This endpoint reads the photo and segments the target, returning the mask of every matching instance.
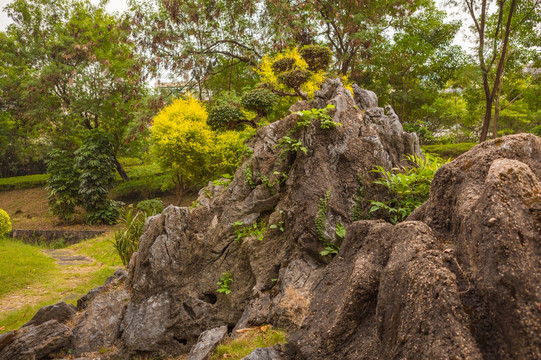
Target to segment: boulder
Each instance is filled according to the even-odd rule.
[[[123,288],[117,289],[109,289],[95,296],[78,322],[73,331],[73,338],[71,344],[73,350],[73,354],[77,356],[89,352],[97,352],[104,347],[110,347],[114,345],[119,335],[119,323],[123,316],[124,311],[129,299],[129,294],[127,290]]]
[[[46,358],[48,354],[61,349],[69,344],[69,340],[72,334],[71,329],[55,320],[51,320],[36,326],[32,325],[24,327],[11,333],[0,341],[0,360],[38,360]]]
[[[196,344],[192,348],[188,356],[187,360],[208,360],[216,348],[219,344],[227,335],[227,326],[223,326],[205,331],[200,335]]]
[[[281,360],[282,358],[279,352],[275,350],[272,348],[257,348],[248,355],[242,358],[241,360]]]
[[[40,325],[50,320],[55,320],[61,323],[66,323],[70,319],[76,314],[76,310],[73,305],[69,305],[64,302],[61,302],[56,304],[51,305],[40,308],[30,321],[23,325],[23,327],[34,325],[35,326]]]
[[[541,139],[531,134],[519,134],[485,142],[440,169],[434,179],[429,200],[409,217],[426,222],[453,253],[457,262],[451,269],[455,272],[464,291],[461,300],[464,308],[468,310],[472,333],[485,358],[541,358],[541,266],[541,235]]]

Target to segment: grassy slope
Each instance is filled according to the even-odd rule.
[[[107,277],[112,275],[121,263],[117,254],[113,252],[108,236],[101,236],[66,248],[68,251],[96,259],[92,264],[63,266],[56,264],[52,258],[42,253],[40,247],[27,245],[15,240],[7,239],[0,239],[0,281],[2,288],[0,294],[0,334],[18,328],[29,320],[40,307],[56,303],[60,301],[75,304],[77,299],[94,287],[102,285]],[[10,286],[4,288],[4,283]]]
[[[445,159],[449,158],[453,159],[459,156],[468,151],[476,145],[479,145],[476,143],[458,143],[456,144],[447,144],[429,145],[425,145],[421,146],[423,152],[428,153],[435,154],[440,157]]]

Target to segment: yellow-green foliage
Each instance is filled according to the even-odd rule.
[[[249,354],[258,347],[269,347],[279,343],[286,343],[286,333],[280,330],[274,329],[267,329],[267,326],[263,326],[261,331],[256,328],[243,334],[239,337],[235,339],[226,340],[225,343],[218,346],[215,352],[211,357],[211,360],[217,360],[221,359],[236,360],[241,359]]]
[[[259,75],[261,83],[266,83],[272,85],[275,89],[285,91],[291,91],[287,87],[279,81],[278,76],[272,67],[272,64],[279,60],[286,58],[291,58],[295,60],[294,65],[297,68],[301,70],[308,70],[308,65],[304,59],[300,55],[297,48],[292,48],[272,56],[267,55],[263,57],[259,66],[255,71]],[[301,86],[301,90],[306,93],[308,97],[313,98],[314,92],[320,88],[326,77],[326,71],[319,71],[312,74],[306,83]]]
[[[206,123],[207,112],[197,100],[189,96],[187,99],[177,99],[169,106],[165,108],[154,118],[152,131],[153,151],[154,157],[162,168],[170,170],[176,184],[183,187],[196,184],[207,176],[210,170],[210,157],[214,144],[214,135]]]
[[[9,215],[2,209],[0,209],[0,238],[9,234],[12,228],[12,226]]]
[[[248,129],[243,132],[230,131],[220,132],[216,134],[215,148],[214,153],[215,157],[214,166],[214,173],[219,175],[225,173],[229,174],[234,173],[236,169],[240,164],[242,156],[244,151],[243,142],[250,130]]]
[[[153,146],[152,151],[155,159],[162,168],[171,172],[174,183],[184,189],[198,184],[215,174],[219,175],[224,172],[232,172],[237,167],[243,152],[243,133],[228,131],[218,133],[210,129],[206,121],[208,116],[207,112],[200,102],[189,95],[187,98],[174,100],[172,104],[162,110],[154,119],[152,133]]]

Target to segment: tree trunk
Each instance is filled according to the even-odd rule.
[[[487,136],[491,120],[492,106],[493,101],[492,97],[488,96],[486,100],[485,116],[484,117],[483,125],[480,137],[480,143],[486,141]]]
[[[126,172],[125,171],[122,166],[117,159],[115,155],[114,157],[114,161],[116,169],[118,173],[124,181],[129,181],[130,179]]]
[[[497,91],[495,100],[494,105],[494,118],[493,123],[492,138],[495,139],[498,137],[498,124],[500,108],[500,101],[501,87],[500,85]]]
[[[177,183],[175,185],[177,198],[176,203],[177,206],[180,206],[182,198],[184,192],[184,188],[181,184]]]

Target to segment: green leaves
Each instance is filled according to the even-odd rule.
[[[293,131],[296,131],[302,128],[305,128],[309,126],[313,120],[320,120],[320,129],[329,129],[334,128],[338,126],[342,126],[342,124],[338,122],[334,122],[331,117],[328,113],[328,111],[334,109],[336,105],[328,104],[325,108],[321,109],[313,108],[313,109],[296,112],[300,117]]]
[[[446,162],[440,158],[436,157],[429,154],[425,154],[425,158],[409,155],[406,157],[414,166],[388,171],[379,165],[371,172],[377,172],[384,176],[377,179],[372,183],[381,185],[392,191],[393,198],[386,201],[378,201],[370,200],[371,206],[369,213],[373,213],[377,211],[382,210],[386,212],[390,222],[395,224],[404,220],[416,208],[428,199],[432,179],[437,170]]]
[[[233,277],[231,272],[229,271],[225,271],[227,272],[222,273],[222,275],[217,283],[219,287],[216,292],[227,294],[231,293],[230,285],[231,286],[233,282]]]
[[[82,205],[87,213],[87,221],[91,223],[96,223],[115,224],[120,214],[120,203],[108,199],[108,195],[109,189],[115,177],[114,151],[110,135],[106,132],[100,129],[94,129],[89,134],[82,146],[75,153],[75,169],[79,174],[79,188],[78,192]]]

